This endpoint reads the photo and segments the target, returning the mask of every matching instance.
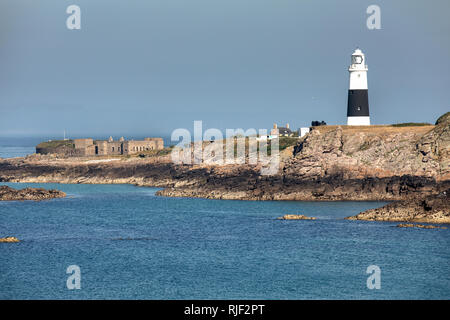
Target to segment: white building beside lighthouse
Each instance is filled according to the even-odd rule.
[[[365,57],[362,51],[358,47],[351,56],[351,64],[349,68],[349,89],[348,96],[347,119],[347,125],[370,125],[369,107],[368,98],[368,90],[367,73],[368,69],[365,63]]]

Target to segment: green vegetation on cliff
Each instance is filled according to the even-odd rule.
[[[441,123],[447,121],[447,123],[450,118],[450,112],[448,112],[438,118],[435,124],[437,125]]]
[[[280,136],[278,142],[279,140],[279,151],[282,151],[289,147],[297,145],[299,138],[297,137],[284,137]],[[259,154],[260,148],[264,148],[265,144],[267,144],[267,155],[270,156],[271,152],[272,140],[267,140],[269,141],[262,141],[258,143],[257,147],[257,151]],[[248,150],[249,146],[249,138],[247,137],[246,136],[245,145],[246,150]],[[237,154],[237,141],[235,141],[234,152],[235,157]]]
[[[429,126],[432,124],[428,123],[416,123],[411,122],[407,123],[404,123],[392,124],[393,127],[405,127],[422,126]]]
[[[58,148],[62,147],[75,148],[73,140],[48,140],[50,141],[43,142],[38,145],[37,144],[37,148],[42,148],[49,149]]]

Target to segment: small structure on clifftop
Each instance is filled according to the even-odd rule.
[[[294,134],[293,133],[289,127],[289,124],[286,124],[286,127],[278,127],[276,123],[275,123],[270,133],[271,136],[290,137]]]

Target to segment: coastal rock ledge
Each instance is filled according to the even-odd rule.
[[[391,203],[380,208],[367,210],[355,216],[346,218],[346,219],[351,220],[385,221],[406,222],[444,223],[450,224],[450,189],[435,195],[428,196],[423,198],[419,197],[414,199],[396,202]]]
[[[400,228],[415,228],[432,229],[447,229],[447,227],[438,226],[432,225],[414,224],[400,224],[396,226]]]
[[[18,190],[7,186],[0,186],[0,201],[4,201],[27,200],[31,200],[38,201],[51,199],[56,198],[63,198],[67,196],[64,192],[57,190],[47,190],[43,188],[27,188]]]

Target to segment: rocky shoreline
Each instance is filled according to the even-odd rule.
[[[0,186],[0,201],[17,201],[30,200],[39,201],[57,198],[62,198],[67,196],[64,192],[57,190],[47,190],[43,188],[27,188],[18,190],[7,186]]]
[[[349,220],[385,221],[412,222],[443,223],[450,224],[450,189],[435,195],[424,197],[425,198],[420,197],[413,199],[391,203],[380,208],[372,209],[363,212],[355,216],[346,218]]]

